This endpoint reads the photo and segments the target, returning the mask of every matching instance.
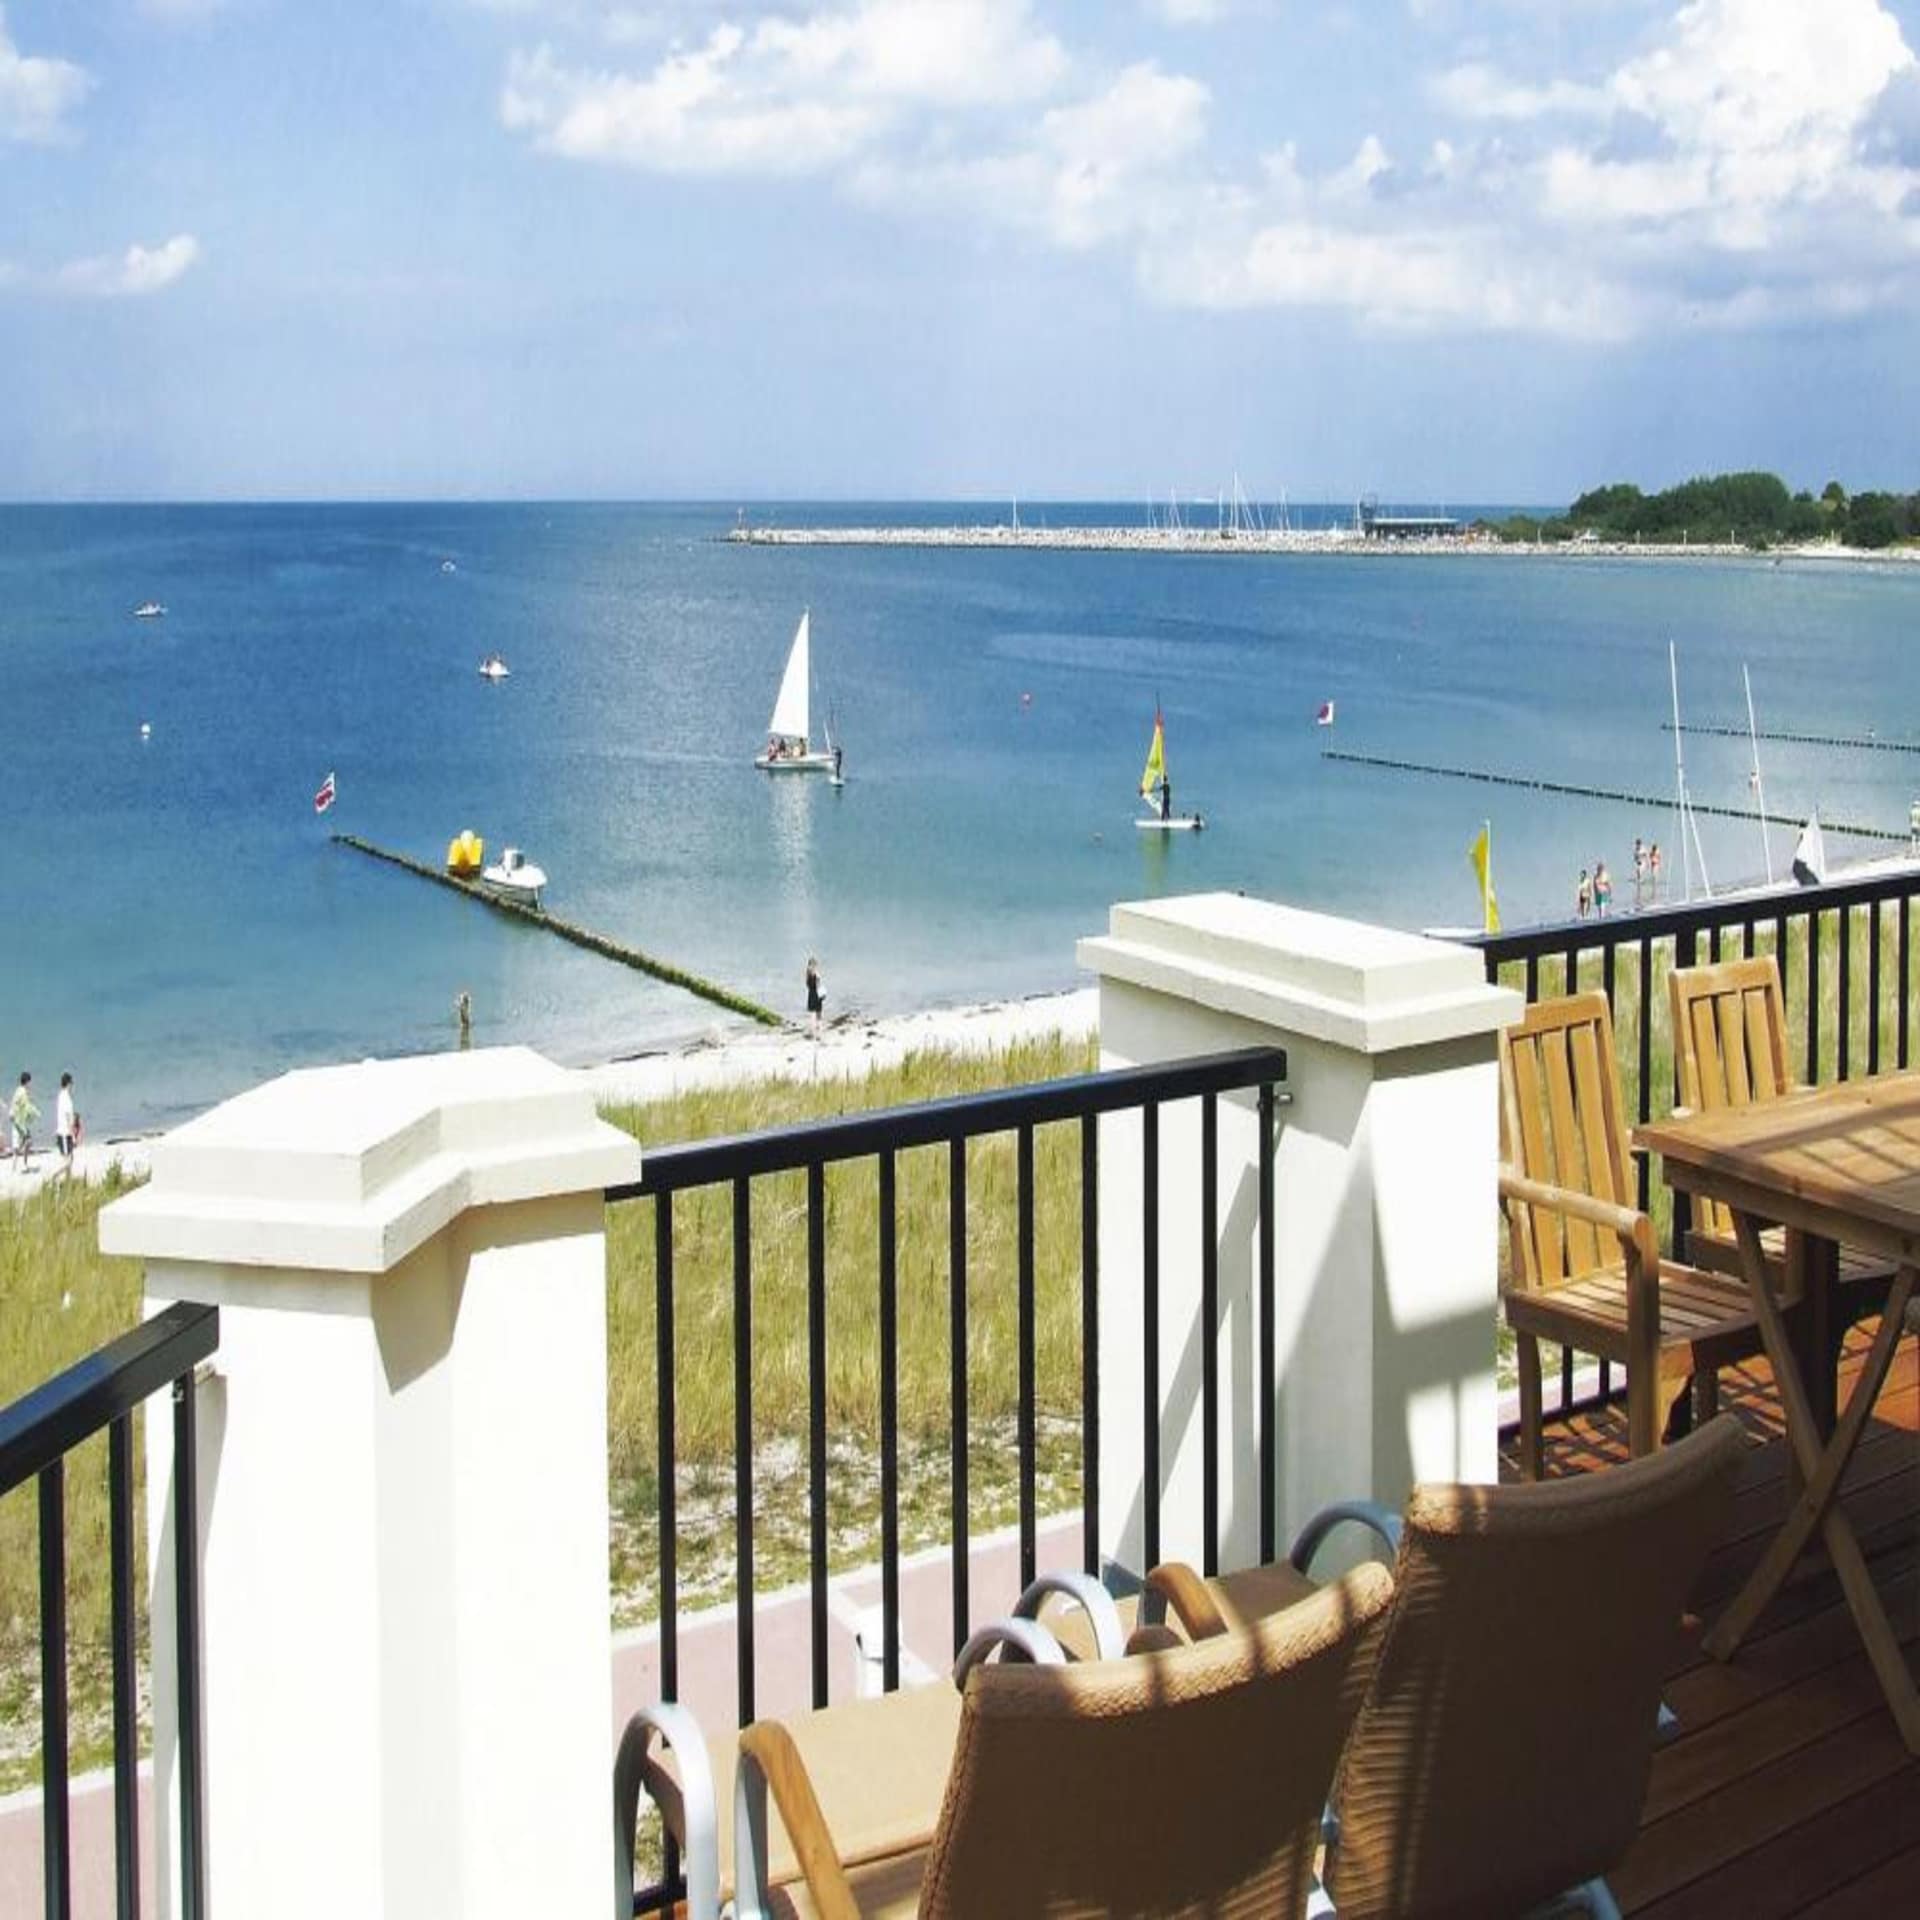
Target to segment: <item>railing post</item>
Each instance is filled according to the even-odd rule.
[[[158,1914],[181,1913],[182,1709],[199,1690],[207,1912],[294,1917],[606,1911],[611,1740],[603,1188],[638,1175],[639,1147],[599,1119],[583,1084],[522,1048],[294,1073],[219,1107],[155,1145],[151,1184],[102,1213],[102,1248],[145,1259],[147,1306],[185,1299],[219,1304],[222,1341],[191,1421],[154,1402],[146,1427]],[[181,1574],[200,1573],[200,1670],[182,1675],[175,1658],[176,1553]]]
[[[1160,1114],[1158,1210],[1142,1208],[1140,1122],[1116,1115],[1101,1152],[1102,1522],[1106,1556],[1137,1570],[1144,1550],[1141,1300],[1144,1217],[1156,1218],[1159,1284],[1161,1552],[1200,1564],[1205,1556],[1205,1342],[1215,1343],[1220,1566],[1248,1565],[1261,1549],[1261,1379],[1270,1361],[1277,1437],[1276,1509],[1264,1529],[1282,1545],[1315,1508],[1336,1497],[1371,1496],[1399,1503],[1416,1477],[1489,1480],[1496,1476],[1497,1158],[1495,1031],[1521,1011],[1517,993],[1487,983],[1478,952],[1229,894],[1115,906],[1107,936],[1081,942],[1080,961],[1100,975],[1103,1065],[1141,1065],[1259,1043],[1285,1049],[1291,1103],[1277,1109],[1273,1325],[1262,1325],[1257,1230],[1261,1182],[1257,1101],[1227,1096],[1218,1103],[1215,1270],[1201,1256],[1203,1119],[1198,1102],[1169,1102]],[[1201,1304],[1211,1282],[1217,1321],[1206,1327]]]

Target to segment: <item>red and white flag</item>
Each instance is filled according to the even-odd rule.
[[[333,806],[336,798],[336,785],[335,774],[330,771],[314,797],[314,809],[317,814],[323,814]]]
[[[1335,703],[1330,700],[1320,703],[1316,713],[1316,724],[1323,727],[1332,727],[1335,719]]]

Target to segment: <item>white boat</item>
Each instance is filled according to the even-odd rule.
[[[803,612],[795,633],[768,726],[767,746],[754,760],[755,767],[773,773],[829,773],[840,778],[842,755],[827,733],[824,746],[814,747],[811,733],[810,610]]]
[[[133,617],[140,619],[151,619],[165,616],[167,609],[163,604],[150,600],[133,609]]]
[[[1205,829],[1206,821],[1199,813],[1174,814],[1171,807],[1172,791],[1166,768],[1163,716],[1157,709],[1147,760],[1140,784],[1140,797],[1150,800],[1157,794],[1159,798],[1159,809],[1156,813],[1139,817],[1134,822],[1139,831],[1152,833],[1195,832]]]
[[[494,682],[501,681],[510,676],[510,669],[501,655],[494,653],[484,657],[477,668],[480,676]]]
[[[519,849],[507,846],[503,851],[499,862],[485,867],[480,874],[480,885],[498,896],[538,909],[541,905],[541,894],[548,881],[543,869],[527,861]]]

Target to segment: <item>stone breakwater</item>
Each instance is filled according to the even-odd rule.
[[[1552,543],[1505,542],[1480,531],[1430,536],[1368,536],[1353,528],[1303,530],[1211,530],[1122,527],[1021,527],[999,524],[964,526],[785,527],[737,525],[723,537],[730,544],[758,546],[826,546],[1230,555],[1321,554],[1382,556],[1475,555],[1574,561],[1603,558],[1676,559],[1762,558],[1898,564],[1920,562],[1920,548],[1877,552],[1820,544],[1763,550],[1729,542],[1640,543],[1582,539]]]

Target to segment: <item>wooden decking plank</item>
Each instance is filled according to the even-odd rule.
[[[1643,1811],[1643,1825],[1664,1819],[1716,1791],[1726,1780],[1793,1753],[1875,1712],[1885,1713],[1885,1697],[1854,1631],[1853,1653],[1807,1672],[1740,1709],[1694,1730],[1682,1714],[1682,1732],[1658,1755]]]
[[[1623,1863],[1608,1878],[1623,1906],[1636,1910],[1736,1861],[1788,1827],[1816,1819],[1913,1763],[1883,1702],[1880,1709],[1785,1756],[1733,1778],[1675,1815],[1645,1824]]]
[[[1915,1825],[1909,1822],[1907,1850],[1802,1909],[1804,1920],[1885,1920],[1885,1916],[1912,1913],[1920,1906],[1920,1843],[1915,1843]]]
[[[1721,1870],[1636,1911],[1651,1920],[1709,1920],[1732,1913],[1742,1920],[1779,1920],[1811,1911],[1809,1904],[1834,1891],[1838,1883],[1892,1862],[1913,1846],[1920,1829],[1920,1765],[1910,1765],[1813,1820],[1783,1831]]]

